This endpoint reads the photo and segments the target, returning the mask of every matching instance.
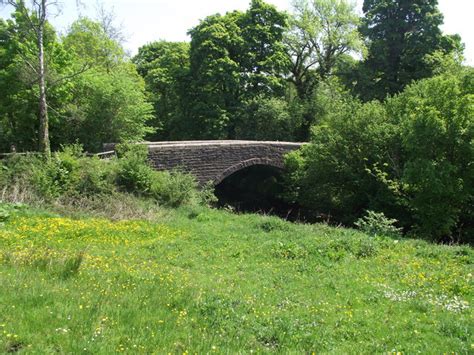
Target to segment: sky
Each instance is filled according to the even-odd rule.
[[[144,44],[158,40],[179,41],[188,41],[187,31],[199,23],[200,19],[212,14],[219,13],[223,14],[228,11],[237,10],[246,10],[251,0],[97,0],[78,0],[83,5],[77,6],[77,0],[60,0],[61,6],[60,13],[49,19],[60,32],[65,32],[70,24],[81,14],[85,16],[94,18],[97,13],[98,4],[101,3],[107,11],[113,11],[116,17],[116,23],[122,27],[126,38],[125,47],[132,55],[137,53],[138,48]],[[472,23],[472,14],[474,14],[474,0],[439,0],[439,7],[444,16],[444,24],[441,29],[447,34],[459,33],[466,46],[465,52],[466,62],[470,65],[474,65],[474,27]],[[265,0],[275,5],[281,10],[291,10],[291,0]],[[0,11],[0,17],[8,19],[10,10],[3,7]],[[363,0],[357,0],[357,8],[360,14]]]

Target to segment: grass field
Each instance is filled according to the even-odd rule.
[[[251,352],[382,353],[393,352],[416,353],[474,353],[472,298],[473,249],[466,246],[440,246],[417,240],[401,240],[385,237],[370,237],[354,230],[317,225],[294,225],[275,218],[252,215],[238,215],[202,208],[188,208],[165,212],[155,221],[112,221],[84,217],[75,219],[24,208],[12,208],[0,218],[0,352],[105,354],[118,352],[133,353],[218,353]]]

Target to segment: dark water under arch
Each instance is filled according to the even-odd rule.
[[[226,178],[216,185],[215,190],[216,197],[218,198],[218,207],[231,207],[237,212],[243,212],[260,213],[274,215],[293,221],[305,221],[307,218],[300,206],[288,202],[282,197],[285,191],[283,170],[278,168],[266,165],[253,165],[237,171]]]

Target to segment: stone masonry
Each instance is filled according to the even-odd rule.
[[[201,186],[211,180],[215,186],[234,172],[253,165],[267,165],[284,169],[284,155],[301,147],[302,143],[278,142],[228,140],[226,141],[187,141],[165,142],[146,142],[149,149],[149,160],[153,167],[158,170],[182,169],[195,175]],[[104,145],[105,150],[113,150],[113,145]]]

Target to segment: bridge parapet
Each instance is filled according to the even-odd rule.
[[[189,141],[187,142],[170,142],[148,143],[149,151],[149,158],[153,166],[159,170],[181,168],[195,175],[198,181],[201,185],[211,180],[215,184],[219,183],[228,176],[237,171],[253,165],[268,165],[283,169],[284,165],[284,155],[301,147],[302,143],[278,142],[248,141]]]

